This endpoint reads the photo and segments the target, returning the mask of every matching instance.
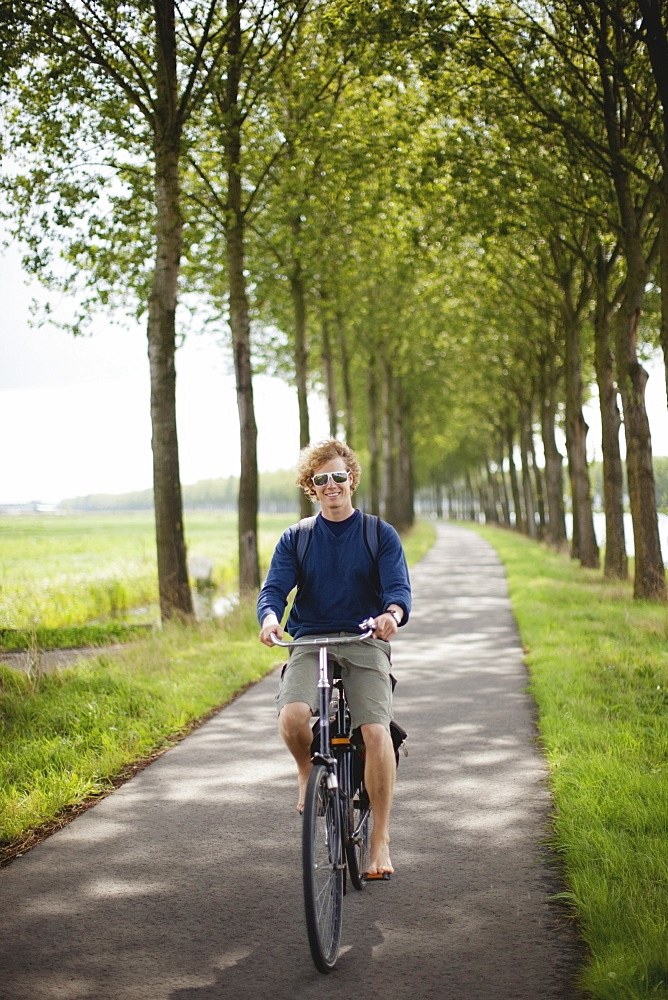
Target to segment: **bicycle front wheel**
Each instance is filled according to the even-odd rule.
[[[349,829],[346,847],[346,853],[349,871],[353,887],[357,890],[363,889],[365,885],[364,876],[368,870],[369,863],[370,817],[371,813],[368,796],[363,785],[358,789],[350,806]]]
[[[302,854],[305,912],[309,943],[313,961],[320,972],[327,973],[334,968],[339,952],[341,935],[344,867],[343,863],[340,812],[336,791],[331,792],[327,784],[328,771],[323,764],[315,764],[309,778],[304,805]]]

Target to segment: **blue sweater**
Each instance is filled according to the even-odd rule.
[[[364,543],[362,514],[356,510],[342,534],[334,532],[320,513],[316,518],[301,570],[297,558],[296,524],[286,530],[278,541],[266,580],[259,595],[257,608],[260,624],[270,611],[281,621],[285,610],[288,596],[296,585],[297,591],[286,626],[288,632],[294,639],[310,634],[344,631],[357,633],[359,623],[369,616],[378,617],[391,603],[402,607],[404,614],[402,625],[408,620],[411,600],[409,575],[399,536],[391,524],[381,521],[378,553],[375,561]]]

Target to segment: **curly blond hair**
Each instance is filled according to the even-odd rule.
[[[317,496],[312,481],[312,477],[318,468],[329,461],[340,457],[343,461],[343,465],[350,473],[351,492],[355,492],[361,477],[361,467],[353,450],[346,444],[335,439],[331,439],[304,448],[300,453],[296,469],[297,473],[296,483],[306,494],[313,503],[317,503]]]

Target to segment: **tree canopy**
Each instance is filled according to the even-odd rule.
[[[439,507],[478,512],[563,546],[566,536],[565,495],[573,516],[571,554],[585,565],[597,566],[583,404],[592,389],[599,395],[603,433],[603,496],[607,521],[606,574],[626,575],[622,515],[626,488],[633,517],[637,596],[667,596],[656,523],[656,485],[644,396],[643,348],[668,346],[667,24],[665,11],[651,0],[595,3],[489,0],[483,3],[382,0],[378,3],[238,0],[182,7],[167,3],[110,5],[51,1],[47,4],[16,3],[13,27],[24,59],[6,54],[2,62],[3,144],[13,152],[3,175],[5,215],[26,247],[25,266],[44,281],[81,293],[82,315],[120,303],[148,320],[150,344],[177,336],[181,301],[227,330],[237,376],[242,452],[239,507],[242,590],[257,586],[256,516],[258,503],[252,372],[271,371],[294,384],[300,404],[300,439],[282,445],[295,451],[309,441],[308,393],[316,388],[327,398],[331,435],[345,435],[369,465],[367,505],[401,527],[413,522],[416,495],[429,493]],[[156,482],[179,480],[172,449],[156,459]],[[155,359],[154,389],[173,365],[172,349]],[[165,318],[151,327],[151,304],[164,300]],[[180,499],[173,495],[169,525],[179,522]],[[171,258],[170,289],[156,284]],[[619,445],[624,427],[626,470]]]

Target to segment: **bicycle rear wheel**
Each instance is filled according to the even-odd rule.
[[[313,961],[320,972],[327,973],[333,969],[338,956],[341,936],[344,881],[340,811],[337,794],[329,791],[327,784],[328,771],[323,764],[315,764],[310,776],[304,803],[302,854],[305,912],[309,943]]]
[[[358,789],[350,806],[349,813],[349,830],[346,845],[346,854],[349,874],[353,886],[357,891],[365,887],[364,874],[368,871],[369,861],[370,820],[371,813],[368,796],[363,786]]]

